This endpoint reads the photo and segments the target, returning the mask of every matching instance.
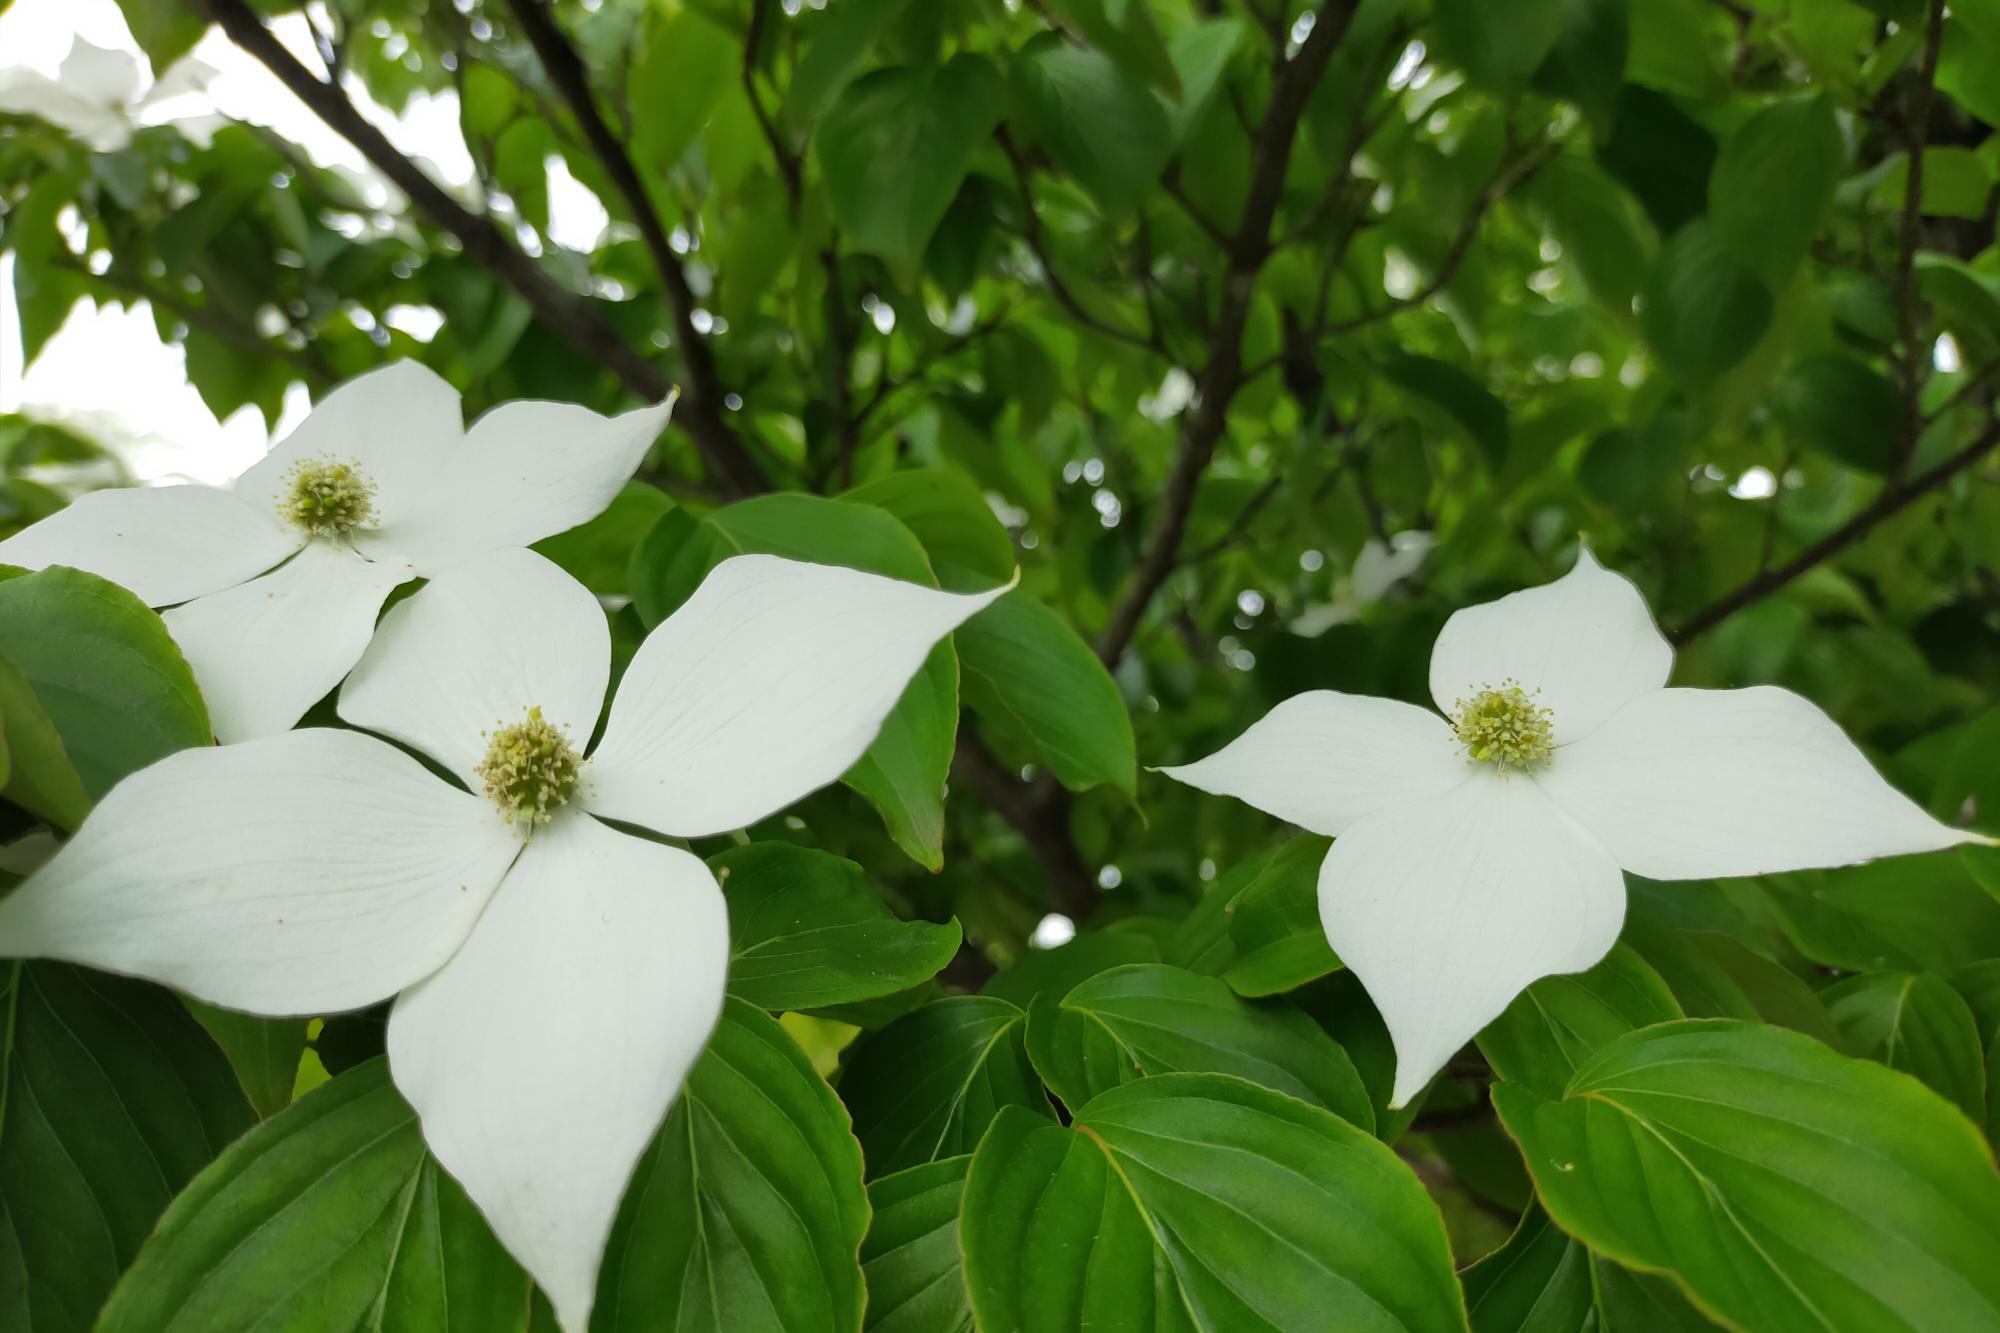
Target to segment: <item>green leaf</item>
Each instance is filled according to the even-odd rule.
[[[1820,229],[1845,166],[1845,149],[1829,97],[1818,96],[1777,102],[1749,119],[1723,142],[1708,186],[1709,211],[1715,230],[1732,253],[1772,291],[1782,291]]]
[[[1136,756],[1131,721],[1118,686],[1092,650],[1063,618],[1018,588],[998,599],[964,624],[954,636],[962,670],[965,703],[987,724],[1028,752],[1070,790],[1081,791],[1100,784],[1111,785],[1131,797],[1136,795]]]
[[[1475,84],[1502,92],[1519,90],[1549,55],[1566,26],[1569,6],[1561,0],[1529,0],[1502,6],[1475,0],[1437,0],[1433,18],[1436,45],[1442,58],[1461,67]]]
[[[1986,1123],[1984,1043],[1973,1013],[1963,996],[1943,979],[1930,974],[1878,971],[1848,978],[1822,991],[1821,1000],[1842,1034],[1846,1051],[1909,1073],[1964,1110],[1975,1125]]]
[[[729,971],[730,992],[766,1010],[810,1010],[882,997],[913,987],[935,975],[952,959],[962,938],[956,921],[944,925],[897,919],[870,885],[861,866],[838,856],[777,841],[761,841],[720,853],[708,862],[723,886],[730,918],[733,955]]]
[[[118,0],[118,5],[134,40],[147,58],[156,79],[165,74],[169,67],[192,50],[205,33],[209,22],[200,10],[193,10],[176,0]]]
[[[1729,936],[1716,931],[1688,931],[1641,922],[1629,922],[1624,939],[1658,972],[1687,1016],[1746,1019],[1787,1027],[1835,1047],[1841,1043],[1837,1032],[1818,997],[1792,973]]]
[[[1953,217],[1976,221],[1984,218],[1986,203],[1995,185],[1993,172],[1977,151],[1960,147],[1935,147],[1925,149],[1919,206],[1921,214],[1937,217]],[[1909,155],[1901,154],[1877,184],[1870,199],[1875,207],[1900,215],[1908,193]]]
[[[604,511],[581,525],[535,543],[532,548],[565,570],[591,590],[601,595],[615,595],[627,592],[631,552],[674,504],[666,494],[654,486],[634,481],[626,485]]]
[[[1659,253],[1644,296],[1642,326],[1648,342],[1668,366],[1684,378],[1700,383],[1715,378],[1741,361],[1757,343],[1772,320],[1774,305],[1772,292],[1735,253],[1719,228],[1706,221],[1695,221],[1678,232]]]
[[[976,484],[962,473],[940,469],[912,469],[895,472],[847,492],[841,499],[850,503],[872,505],[888,511],[912,533],[922,545],[941,586],[956,591],[975,591],[1004,583],[1013,577],[1016,564],[1013,543]]]
[[[1005,115],[1005,82],[987,59],[963,52],[938,69],[899,67],[876,70],[848,86],[819,121],[814,143],[839,222],[854,248],[879,256],[906,273],[916,270],[929,240],[969,170],[973,156]]]
[[[1644,280],[1652,242],[1632,197],[1582,154],[1564,153],[1551,160],[1519,187],[1519,197],[1542,216],[1567,257],[1575,263],[1592,293],[1610,307],[1627,308]]]
[[[1770,389],[1771,414],[1801,443],[1857,469],[1884,476],[1895,464],[1903,422],[1902,395],[1887,377],[1861,361],[1835,354],[1810,358],[1792,367]]]
[[[1501,1078],[1549,1097],[1559,1097],[1577,1068],[1611,1039],[1635,1029],[1684,1017],[1665,981],[1635,950],[1620,942],[1606,958],[1583,973],[1545,977],[1530,986],[1478,1035],[1478,1047]]]
[[[0,652],[0,740],[8,759],[0,795],[67,831],[78,827],[92,803],[55,727],[26,677],[10,658]]]
[[[847,87],[889,25],[907,8],[911,0],[847,0],[827,8],[816,22],[780,109],[780,122],[794,139],[802,141],[826,106]]]
[[[651,15],[627,84],[632,101],[634,148],[663,177],[678,163],[708,123],[726,93],[738,80],[743,61],[742,40],[695,9],[660,7]]]
[[[1664,95],[1629,83],[1620,96],[1611,137],[1600,144],[1596,153],[1601,166],[1635,195],[1657,228],[1670,234],[1701,215],[1718,146],[1712,134]],[[1635,6],[1631,64],[1636,70],[1642,55],[1638,30],[1643,14],[1666,0],[1654,0],[1654,4]]]
[[[1155,22],[1151,5],[1145,0],[1052,0],[1052,7],[1127,74],[1172,96],[1182,92],[1178,67]]]
[[[1081,930],[1072,939],[1052,949],[1030,949],[1009,967],[995,974],[983,988],[981,993],[1025,1009],[1031,1006],[1037,996],[1049,991],[1059,998],[1093,975],[1127,964],[1161,962],[1160,948],[1151,936],[1131,929]]]
[[[1509,421],[1506,407],[1474,377],[1449,363],[1429,357],[1399,353],[1387,357],[1379,364],[1383,374],[1400,389],[1441,407],[1465,429],[1491,467],[1497,470],[1505,463],[1509,437]]]
[[[1460,1330],[1466,1319],[1438,1211],[1407,1166],[1373,1137],[1329,1112],[1241,1080],[1213,1074],[1169,1074],[1112,1089],[1085,1105],[1068,1129],[1016,1109],[1003,1112],[975,1155],[966,1184],[962,1228],[965,1274],[980,1328],[987,1333],[1048,1333],[1101,1328],[1270,1330],[1274,1333],[1322,1333],[1326,1329]]]
[[[970,1156],[960,1155],[878,1178],[868,1187],[873,1216],[861,1253],[868,1294],[865,1329],[870,1333],[973,1333],[972,1317],[962,1277],[958,1233],[960,1207]]]
[[[1171,126],[1166,108],[1152,91],[1096,50],[1070,45],[1051,35],[1032,43],[1013,63],[1013,83],[1021,119],[1058,168],[1075,177],[1109,212],[1128,213],[1156,183],[1172,150]]]
[[[1506,1244],[1463,1272],[1462,1283],[1473,1333],[1585,1333],[1594,1328],[1595,1302],[1590,1251],[1555,1227],[1541,1207],[1531,1204]]]
[[[1632,1032],[1603,1048],[1555,1101],[1503,1082],[1491,1091],[1503,1123],[1520,1144],[1544,1205],[1563,1228],[1621,1263],[1670,1271],[1707,1312],[1740,1327],[1874,1330],[1976,1328],[2000,1322],[2000,1270],[1992,1263],[1991,1238],[2000,1234],[2000,1184],[1984,1141],[1956,1110],[1914,1080],[1779,1028],[1726,1021],[1685,1021]]]
[[[1052,1114],[1024,1048],[1026,1016],[1018,1007],[990,996],[959,996],[931,1003],[856,1041],[846,1052],[839,1083],[872,1173],[878,1176],[973,1150],[1001,1109],[1014,1106],[1044,1116]]]
[[[1223,981],[1161,964],[1139,964],[1107,971],[1082,982],[1061,999],[1044,993],[1030,1011],[1027,1048],[1037,1071],[1066,1106],[1078,1107],[1110,1088],[1167,1072],[1231,1074],[1322,1107],[1372,1132],[1374,1116],[1368,1094],[1345,1051],[1305,1014],[1286,1006],[1257,1006],[1238,997]]]
[[[171,993],[147,984],[56,963],[7,963],[0,1004],[0,1220],[0,1327],[25,1333],[87,1333],[111,1289],[137,1255],[177,1192],[254,1120],[221,1054]]]
[[[1300,835],[1235,865],[1221,875],[1196,908],[1183,919],[1169,943],[1167,960],[1199,973],[1222,975],[1239,994],[1256,997],[1290,991],[1342,966],[1327,942],[1318,908],[1318,877],[1330,840],[1316,835]]]
[[[129,592],[93,575],[58,566],[0,582],[0,651],[11,658],[42,703],[91,799],[101,798],[119,779],[180,749],[211,743],[210,721],[192,673],[158,617]]]
[[[860,1329],[865,1297],[858,1251],[869,1223],[861,1156],[839,1101],[797,1046],[767,1014],[732,998],[715,1035],[634,1176],[606,1250],[593,1329],[597,1333],[837,1333]]]
[[[928,586],[937,586],[922,545],[893,515],[879,507],[797,493],[758,496],[723,508],[697,520],[679,508],[664,514],[633,552],[629,581],[634,607],[649,630],[678,608],[716,565],[733,554],[765,553],[803,561],[845,566]],[[931,870],[941,867],[944,789],[955,744],[958,709],[958,660],[950,639],[936,646],[885,722],[875,742],[843,780],[879,811],[900,848]]]
[[[185,1004],[223,1051],[258,1117],[267,1118],[290,1105],[307,1039],[308,1020],[300,1018],[271,1018],[233,1011],[187,997]]]
[[[1534,74],[1536,88],[1577,102],[1600,133],[1612,121],[1623,83],[1628,44],[1628,0],[1566,0],[1564,23],[1550,52]]]
[[[318,1088],[232,1145],[177,1198],[106,1308],[97,1333],[158,1333],[163,1329],[336,1328],[422,1329],[461,1333],[527,1329],[530,1284],[460,1188],[426,1152],[415,1113],[390,1083],[386,1059],[377,1058]]]

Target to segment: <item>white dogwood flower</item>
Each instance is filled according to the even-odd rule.
[[[448,783],[388,742],[354,730],[306,729],[233,746],[182,751],[121,782],[55,857],[0,903],[0,956],[53,957],[164,982],[220,1006],[270,1015],[323,1015],[396,997],[387,1037],[392,1078],[418,1112],[426,1141],[547,1294],[570,1333],[586,1328],[604,1244],[629,1176],[710,1034],[721,1008],[730,940],[722,895],[706,866],[688,851],[617,830],[605,818],[683,838],[720,834],[766,817],[836,779],[859,759],[934,643],[1005,590],[962,596],[846,569],[755,555],[728,559],[642,644],[621,681],[599,746],[584,758],[603,701],[611,658],[607,620],[591,593],[534,552],[511,549],[454,569],[393,609],[339,696],[341,717],[424,753],[466,785]]]
[[[1617,941],[1626,908],[1622,870],[1660,880],[1750,875],[1843,864],[1985,840],[1940,824],[1887,784],[1832,721],[1802,697],[1774,686],[1722,691],[1666,687],[1673,656],[1636,588],[1585,551],[1565,578],[1454,613],[1435,641],[1428,684],[1441,715],[1401,701],[1314,690],[1286,700],[1214,756],[1163,772],[1207,792],[1228,795],[1335,840],[1320,870],[1321,919],[1333,949],[1364,985],[1388,1024],[1398,1058],[1391,1105],[1403,1105],[1533,980],[1594,966]]]
[[[465,428],[458,393],[416,361],[400,361],[360,376],[329,393],[299,426],[226,490],[198,485],[99,490],[0,543],[0,563],[38,569],[55,563],[83,569],[126,587],[163,616],[202,688],[218,739],[231,742],[284,731],[342,680],[369,642],[382,604],[397,585],[491,550],[524,546],[595,517],[616,496],[668,420],[673,400],[608,418],[576,405],[537,401],[506,402]]]
[[[180,60],[143,93],[144,73],[137,58],[124,51],[98,47],[79,36],[74,38],[54,80],[24,65],[0,71],[0,112],[32,115],[66,131],[99,150],[108,151],[126,147],[145,114],[157,105],[203,90],[216,72],[195,59]],[[189,137],[205,147],[219,119],[209,115],[184,122]]]

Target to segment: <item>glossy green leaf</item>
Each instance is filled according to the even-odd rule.
[[[1051,0],[1053,10],[1071,23],[1095,46],[1132,77],[1152,84],[1168,95],[1181,92],[1176,63],[1155,22],[1152,5],[1143,0]]]
[[[833,1333],[860,1329],[865,1295],[858,1253],[869,1221],[860,1154],[839,1101],[796,1045],[768,1015],[732,999],[714,1036],[633,1177],[607,1247],[592,1328],[597,1333],[649,1333],[667,1327],[682,1333]]]
[[[1688,1021],[1640,1030],[1613,1041],[1577,1073],[1560,1101],[1508,1084],[1495,1085],[1494,1104],[1521,1147],[1545,1206],[1563,1228],[1619,1262],[1670,1271],[1705,1309],[1740,1327],[1876,1330],[1981,1327],[2000,1319],[2000,1271],[1991,1262],[1991,1237],[2000,1233],[2000,1180],[1985,1142],[1960,1113],[1914,1080],[1779,1028],[1728,1021]]]
[[[105,1310],[100,1333],[247,1329],[258,1326],[327,1330],[360,1327],[473,1333],[527,1331],[530,1284],[459,1187],[427,1154],[415,1114],[389,1081],[386,1061],[378,1058],[318,1088],[238,1141],[180,1195]]]
[[[54,963],[1,963],[0,1020],[0,1226],[0,1327],[25,1333],[84,1333],[96,1326],[97,1313],[177,1193],[254,1120],[223,1056],[172,994],[151,985]]]
[[[655,487],[636,482],[628,483],[601,514],[578,526],[534,544],[534,548],[600,596],[621,594],[627,591],[631,551],[673,505],[665,493]]]
[[[964,701],[980,718],[1048,768],[1065,787],[1080,791],[1103,783],[1132,796],[1136,790],[1136,756],[1131,720],[1119,688],[1092,650],[1065,619],[1019,588],[972,616],[954,635],[961,666]]]
[[[1059,169],[1074,177],[1110,211],[1129,211],[1153,184],[1165,166],[1172,147],[1171,126],[1166,108],[1155,93],[1100,52],[1071,45],[1051,35],[1031,45],[1013,64],[1013,86],[1022,121]]]
[[[1961,1108],[1975,1124],[1985,1124],[1986,1111],[1984,1054],[1985,1044],[1968,1002],[1945,980],[1934,975],[1883,971],[1846,978],[1821,992],[1821,998],[1842,1035],[1848,1052],[1909,1073]]]
[[[1019,1110],[1004,1111],[974,1157],[963,1202],[964,1274],[984,1333],[1046,1333],[1091,1329],[1264,1330],[1303,1333],[1339,1328],[1464,1330],[1466,1317],[1437,1210],[1406,1165],[1368,1133],[1319,1108],[1237,1079],[1212,1074],[1169,1074],[1112,1089],[1085,1105],[1067,1129]]]
[[[857,1040],[844,1057],[839,1086],[874,1177],[971,1151],[1003,1108],[1016,1107],[1045,1117],[1053,1114],[1025,1050],[1026,1015],[1016,1006],[989,996],[960,996],[933,1002]]]
[[[1316,835],[1301,835],[1255,855],[1224,872],[1195,909],[1182,920],[1169,943],[1167,960],[1200,973],[1222,975],[1240,995],[1259,997],[1291,990],[1342,966],[1328,944],[1318,911],[1318,876],[1330,840]]]
[[[1213,1073],[1233,1075],[1326,1108],[1367,1130],[1375,1126],[1369,1096],[1345,1051],[1303,1013],[1284,1005],[1261,1006],[1241,998],[1222,981],[1169,966],[1140,964],[1110,970],[1088,979],[1061,997],[1044,993],[1030,1010],[1027,1047],[1037,1072],[1063,1102],[1074,1109],[1111,1088],[1164,1073]]]
[[[743,60],[741,40],[695,9],[662,8],[652,15],[631,73],[633,140],[636,150],[662,175],[675,166],[709,121],[722,97],[736,84]]]
[[[226,1009],[189,998],[184,1003],[224,1052],[254,1110],[265,1119],[290,1105],[307,1039],[308,1020],[301,1018],[269,1018]]]
[[[1559,1096],[1577,1068],[1607,1042],[1631,1030],[1684,1017],[1682,1010],[1660,975],[1633,949],[1621,942],[1604,960],[1583,973],[1546,977],[1529,986],[1478,1037],[1478,1046],[1499,1077],[1548,1097]]]
[[[877,1178],[868,1188],[873,1217],[861,1252],[868,1293],[866,1333],[972,1333],[972,1317],[962,1276],[958,1234],[961,1202],[970,1156],[956,1156]]]
[[[980,993],[1006,1001],[1024,1010],[1030,1007],[1037,996],[1048,992],[1059,998],[1090,977],[1123,965],[1162,962],[1160,945],[1150,935],[1129,929],[1082,930],[1071,939],[1052,949],[1030,949],[1007,968],[992,976]]]
[[[1688,931],[1636,921],[1628,926],[1625,939],[1664,980],[1683,1011],[1691,1017],[1736,1018],[1766,1022],[1801,1032],[1831,1046],[1839,1046],[1838,1033],[1818,997],[1792,973],[1729,936],[1715,931]]]
[[[708,862],[724,888],[730,918],[733,953],[729,971],[730,992],[766,1010],[809,1010],[879,998],[913,987],[931,978],[953,958],[961,938],[958,924],[899,920],[870,885],[862,868],[842,857],[777,841],[761,841],[723,851]]]
[[[99,798],[122,777],[182,748],[211,743],[207,712],[191,672],[158,616],[125,590],[92,575],[64,567],[55,567],[0,582],[0,647],[35,691],[91,799]]]
[[[1698,1333],[1719,1327],[1696,1310],[1669,1279],[1653,1274],[1637,1273],[1590,1254],[1589,1249],[1557,1228],[1539,1205],[1531,1204],[1506,1244],[1461,1274],[1473,1333]]]
[[[1000,74],[981,56],[963,52],[938,69],[895,67],[876,70],[849,85],[818,122],[814,143],[836,213],[853,246],[913,270],[968,171],[973,155],[1005,114],[1006,90]]]
[[[825,108],[852,80],[886,29],[908,8],[911,0],[853,0],[849,3],[828,6],[816,24],[785,95],[779,118],[789,134],[802,141]]]
[[[922,545],[941,586],[956,591],[976,591],[1005,583],[1014,576],[1016,563],[1013,543],[976,484],[962,473],[941,469],[912,469],[895,472],[846,492],[842,500],[884,508],[908,529]]]
[[[1490,466],[1497,470],[1506,460],[1510,430],[1508,414],[1504,405],[1480,382],[1464,370],[1439,359],[1400,352],[1381,361],[1380,369],[1387,379],[1406,392],[1434,404],[1456,421],[1476,444]]]

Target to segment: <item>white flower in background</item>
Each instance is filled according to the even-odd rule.
[[[25,66],[0,71],[0,112],[34,116],[71,133],[102,152],[126,147],[147,112],[173,99],[202,91],[216,72],[201,62],[186,58],[174,65],[142,95],[144,75],[138,60],[127,52],[101,48],[77,36],[53,79]],[[179,122],[190,139],[205,147],[222,118],[208,115]]]
[[[1320,910],[1328,940],[1383,1013],[1398,1053],[1392,1105],[1405,1104],[1531,981],[1592,966],[1616,943],[1625,915],[1624,871],[1663,880],[1749,875],[1837,865],[1986,839],[1941,825],[1886,783],[1832,721],[1805,699],[1777,687],[1722,690],[1665,689],[1673,656],[1636,589],[1584,551],[1562,580],[1454,613],[1435,642],[1428,683],[1440,714],[1394,700],[1315,690],[1286,700],[1213,757],[1163,772],[1207,792],[1234,796],[1301,827],[1337,838],[1320,870]]]
[[[1354,621],[1368,607],[1382,600],[1399,584],[1414,576],[1427,560],[1434,543],[1431,533],[1413,530],[1394,534],[1387,545],[1371,536],[1362,546],[1348,575],[1336,581],[1332,602],[1306,608],[1288,626],[1294,634],[1311,639],[1336,626]]]
[[[859,759],[935,642],[1003,591],[961,596],[846,569],[751,555],[727,560],[642,645],[624,674],[596,752],[581,756],[602,706],[611,658],[607,621],[591,593],[538,555],[512,549],[451,570],[391,611],[339,697],[342,718],[425,753],[466,785],[447,782],[389,743],[352,730],[306,729],[234,746],[183,751],[123,781],[52,860],[0,903],[0,956],[48,956],[164,982],[220,1006],[270,1015],[324,1015],[398,996],[387,1030],[392,1077],[418,1111],[426,1141],[552,1300],[567,1331],[587,1325],[603,1248],[626,1182],[709,1035],[722,1005],[729,939],[723,899],[706,866],[689,852],[614,829],[604,818],[683,838],[728,832],[768,816],[836,779]]]
[[[601,513],[624,485],[668,420],[673,400],[608,418],[576,405],[534,401],[504,403],[465,428],[457,391],[418,362],[401,361],[363,375],[330,392],[295,430],[226,490],[197,485],[96,491],[0,544],[0,563],[37,568],[60,563],[100,575],[157,607],[201,684],[218,739],[229,742],[285,731],[347,674],[369,642],[382,604],[395,586],[491,550],[525,546]]]

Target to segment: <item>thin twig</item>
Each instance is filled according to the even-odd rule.
[[[1905,134],[1908,170],[1900,226],[1895,289],[1900,343],[1898,361],[1904,410],[1904,419],[1893,475],[1900,476],[1908,469],[1922,431],[1921,396],[1924,358],[1919,343],[1919,317],[1915,288],[1915,260],[1921,237],[1921,212],[1925,154],[1933,102],[1944,14],[1944,0],[1930,0],[1927,33],[1913,123]]]
[[[631,157],[598,110],[583,63],[540,0],[508,0],[513,14],[632,217],[667,293],[675,330],[690,381],[676,413],[727,490],[748,495],[768,488],[765,479],[722,414],[724,393],[711,346],[693,324],[698,301]]]

